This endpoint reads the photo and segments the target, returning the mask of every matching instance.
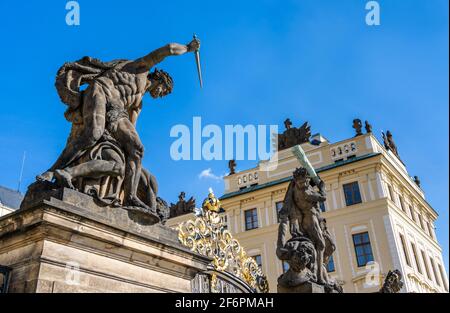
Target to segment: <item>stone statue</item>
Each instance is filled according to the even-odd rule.
[[[385,279],[384,283],[382,287],[379,291],[379,293],[397,293],[402,289],[403,285],[402,279],[402,275],[400,271],[396,269],[397,270],[391,271],[389,271]]]
[[[295,170],[284,200],[283,207],[280,211],[280,221],[277,245],[277,255],[280,260],[285,261],[289,264],[289,270],[278,278],[278,284],[280,292],[297,292],[306,283],[315,283],[324,287],[326,292],[342,292],[341,287],[328,276],[326,269],[327,262],[336,248],[333,240],[326,227],[326,221],[322,218],[319,203],[326,200],[322,181],[316,191],[314,183],[306,169],[302,167]],[[288,229],[292,238],[286,241]]]
[[[229,172],[230,170],[229,175],[231,175],[235,174],[236,163],[234,159],[230,160],[229,160],[228,164],[229,170]]]
[[[310,127],[306,121],[302,126],[298,128],[292,127],[292,123],[289,118],[284,121],[284,124],[286,129],[282,134],[278,134],[278,150],[280,151],[285,149],[290,148],[298,144],[309,142],[311,134]]]
[[[398,158],[399,156],[397,148],[397,147],[393,139],[392,133],[388,130],[385,135],[383,131],[382,134],[382,136],[385,148],[388,150],[391,150]]]
[[[372,126],[366,119],[365,123],[365,127],[366,133],[372,133]]]
[[[134,60],[118,60],[105,62],[87,56],[73,63],[65,63],[58,71],[55,85],[62,102],[68,106],[65,116],[73,125],[65,148],[54,164],[45,172],[37,177],[37,182],[30,185],[24,200],[24,207],[35,199],[39,193],[49,189],[65,187],[93,195],[101,204],[121,206],[128,210],[152,216],[156,223],[169,214],[165,201],[157,197],[157,185],[155,177],[141,167],[144,149],[135,127],[139,115],[142,109],[142,98],[147,91],[153,98],[164,97],[173,91],[173,80],[167,72],[155,68],[153,72],[148,71],[169,56],[198,51],[201,43],[196,38],[186,45],[172,43],[157,49],[145,56]]]
[[[170,210],[170,218],[182,215],[193,212],[195,207],[195,200],[192,196],[187,202],[185,199],[185,192],[181,192],[178,198],[179,198],[178,202],[175,204],[171,203]]]
[[[353,122],[353,126],[352,126],[355,130],[356,134],[355,137],[358,136],[362,135],[362,123],[360,119],[354,119]]]
[[[421,188],[421,182],[418,176],[414,176],[414,181],[416,185],[420,188]]]

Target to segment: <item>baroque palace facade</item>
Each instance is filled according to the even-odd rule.
[[[328,228],[335,240],[337,248],[328,265],[329,274],[341,283],[345,292],[373,292],[378,291],[388,270],[398,269],[402,272],[404,284],[402,292],[448,292],[448,282],[440,245],[436,239],[434,222],[439,216],[426,200],[419,181],[410,177],[405,166],[399,157],[391,134],[388,132],[383,146],[369,130],[365,135],[358,128],[357,136],[334,143],[329,142],[318,133],[301,145],[313,166],[326,185],[327,201],[321,204],[321,209],[327,221]],[[277,279],[288,266],[276,258],[276,246],[278,227],[278,212],[281,208],[286,191],[293,172],[299,163],[289,148],[278,152],[278,167],[267,172],[268,161],[259,162],[257,167],[231,174],[224,178],[225,192],[220,199],[224,210],[223,219],[234,237],[238,239],[249,255],[254,257],[268,278],[271,292],[276,292]],[[192,214],[184,214],[168,220],[167,224],[173,227],[190,218]]]

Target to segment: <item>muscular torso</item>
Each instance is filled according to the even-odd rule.
[[[317,202],[321,200],[322,200],[322,196],[314,191],[315,190],[308,189],[303,192],[294,192],[293,198],[295,203],[302,213],[303,215],[308,216],[321,214],[318,212],[320,212],[317,206]]]
[[[107,71],[95,80],[101,85],[106,97],[107,102],[111,102],[113,101],[121,105],[125,110],[129,111],[138,110],[149,83],[147,77],[149,72],[145,69],[134,66],[132,62],[130,62]]]

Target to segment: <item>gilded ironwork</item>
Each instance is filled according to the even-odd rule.
[[[243,248],[227,229],[226,224],[224,223],[220,214],[220,203],[211,190],[208,196],[203,203],[202,209],[196,209],[196,218],[182,223],[177,227],[178,231],[178,237],[181,243],[193,251],[212,258],[212,264],[215,270],[219,272],[227,272],[244,281],[255,292],[268,292],[269,288],[267,279],[258,265],[252,257],[248,256]],[[211,292],[221,292],[216,275],[212,275],[211,280]]]

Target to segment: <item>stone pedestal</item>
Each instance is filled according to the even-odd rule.
[[[277,288],[277,292],[280,293],[325,293],[324,287],[313,282],[307,282],[295,287],[284,287],[278,284]]]
[[[120,208],[110,208],[97,206],[91,197],[69,189],[61,189],[59,193],[30,207],[19,210],[0,219],[0,264],[12,268],[10,277],[9,292],[42,292],[46,293],[59,292],[191,292],[191,282],[197,274],[205,271],[210,259],[191,252],[178,242],[176,231],[160,224],[151,226],[140,225],[130,219],[127,212]]]

